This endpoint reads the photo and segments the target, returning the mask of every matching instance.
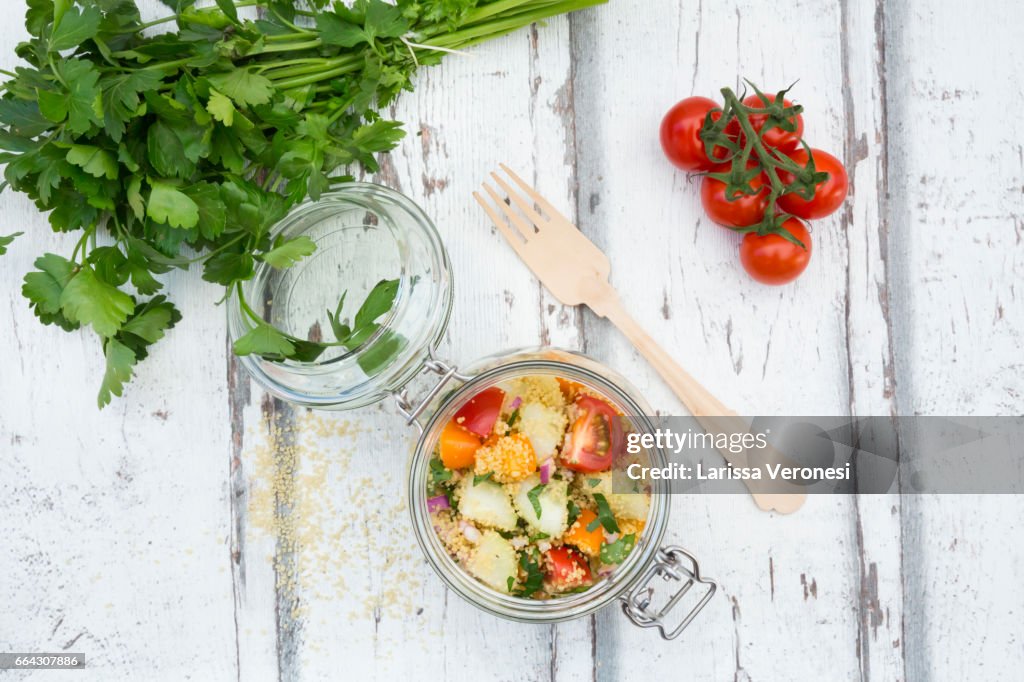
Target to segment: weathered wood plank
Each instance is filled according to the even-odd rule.
[[[856,415],[896,415],[895,382],[889,278],[889,222],[886,202],[888,138],[886,115],[888,91],[886,77],[885,7],[883,3],[845,2],[840,3],[841,43],[845,129],[843,155],[850,178],[850,196],[840,216],[840,228],[845,235],[847,256],[845,304],[846,346],[849,381],[849,412]],[[903,637],[903,556],[900,550],[902,501],[896,496],[863,495],[854,498],[853,540],[858,560],[854,570],[859,580],[856,602],[858,619],[857,652],[859,679],[905,680]]]
[[[80,651],[86,654],[89,669],[81,679],[127,680],[155,674],[181,678],[201,672],[210,679],[232,679],[236,676],[231,612],[226,467],[220,454],[229,437],[221,312],[213,306],[221,293],[192,274],[177,273],[166,276],[166,287],[185,318],[141,365],[124,395],[100,413],[94,403],[104,366],[99,342],[89,333],[70,334],[38,324],[21,295],[21,279],[42,252],[70,253],[75,239],[52,233],[45,218],[27,199],[8,190],[0,198],[5,226],[24,231],[0,265],[1,352],[12,361],[0,373],[0,513],[1,599],[0,636],[4,651]],[[14,46],[25,37],[20,6],[0,28],[0,61],[5,69],[17,65]],[[155,14],[158,3],[150,0],[144,10]]]
[[[844,414],[849,408],[844,308],[846,239],[836,218],[815,225],[815,254],[808,272],[794,285],[774,290],[748,280],[737,260],[738,238],[703,218],[696,187],[663,160],[656,136],[661,116],[675,101],[692,94],[716,96],[719,87],[746,76],[773,90],[800,79],[794,94],[806,107],[807,136],[819,146],[841,152],[846,135],[846,114],[840,88],[843,66],[839,51],[839,7],[818,4],[784,8],[757,3],[680,4],[651,23],[642,2],[617,2],[581,18],[577,71],[577,134],[580,141],[580,203],[588,208],[582,224],[613,257],[613,278],[638,318],[727,403],[747,414]],[[637,632],[612,611],[598,618],[600,678],[651,677],[673,673],[685,659],[687,672],[696,678],[777,679],[827,678],[857,670],[857,553],[852,532],[853,500],[816,498],[792,518],[759,513],[748,498],[677,497],[668,538],[698,553],[707,572],[721,581],[720,594],[681,642],[666,645],[650,632]],[[590,352],[632,377],[657,410],[680,414],[679,403],[621,336],[588,336]],[[778,51],[766,36],[801,35]],[[786,637],[765,636],[785,630]]]
[[[482,613],[447,592],[423,561],[414,543],[405,508],[404,458],[412,447],[413,430],[406,430],[390,403],[339,416],[297,417],[284,428],[301,445],[294,451],[276,437],[277,463],[270,469],[292,466],[323,465],[317,445],[324,429],[342,429],[327,459],[346,473],[326,481],[305,479],[285,496],[313,498],[306,504],[294,504],[288,517],[255,532],[262,540],[246,541],[246,571],[267,560],[248,550],[283,534],[298,538],[287,586],[264,581],[247,610],[254,621],[265,621],[271,593],[296,594],[296,651],[291,668],[278,674],[318,680],[340,669],[371,678],[439,676],[469,680],[496,670],[529,671],[525,679],[575,679],[580,669],[591,670],[590,624],[586,621],[553,630],[509,623]],[[411,196],[432,216],[450,249],[456,281],[456,299],[452,322],[439,354],[460,364],[503,349],[537,344],[541,338],[576,346],[572,314],[553,311],[527,270],[517,263],[471,199],[470,193],[501,160],[525,172],[557,176],[571,201],[570,135],[563,128],[572,122],[565,108],[569,74],[568,21],[554,20],[543,31],[526,31],[474,50],[470,57],[451,57],[441,66],[421,72],[416,91],[401,98],[393,113],[414,132],[385,162],[378,180]],[[266,445],[256,445],[257,455],[242,454],[243,466],[257,480],[267,475]],[[281,647],[263,631],[242,645],[242,658],[249,650],[259,659],[268,646]],[[236,430],[267,422],[254,405],[244,408]],[[323,555],[339,556],[309,571],[310,559]]]
[[[1024,69],[1024,52],[1019,39],[1024,21],[1016,3],[990,1],[967,12],[951,5],[911,2],[888,4],[885,36],[888,72],[890,151],[889,157],[890,251],[898,267],[893,276],[893,310],[898,406],[902,414],[1021,414],[1024,367],[1019,360],[1024,330],[1024,305],[1018,283],[1024,271],[1021,140],[1024,130],[1017,112],[1024,103],[1019,81]],[[1022,569],[1023,502],[1019,496],[910,496],[903,502],[903,534],[906,674],[908,679],[998,679],[1018,676],[1024,654],[1014,622],[1019,622],[1024,594],[1013,586]]]

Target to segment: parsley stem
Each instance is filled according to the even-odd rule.
[[[72,263],[75,263],[79,252],[82,251],[83,255],[81,265],[85,266],[86,258],[85,249],[86,243],[90,236],[95,231],[95,223],[85,230],[75,246],[70,259]]]
[[[175,68],[189,64],[194,58],[191,57],[181,59],[167,62],[161,62],[142,67],[136,70],[152,70],[164,68]]]
[[[274,81],[275,86],[279,89],[284,90],[296,87],[317,83],[321,81],[328,80],[340,75],[360,70],[360,64],[346,64],[333,69],[324,70],[320,70],[316,73],[308,76]]]
[[[307,40],[306,42],[296,43],[276,44],[265,47],[254,54],[262,54],[278,52],[293,51],[316,48],[322,45],[321,40],[319,38],[312,40]]]
[[[291,65],[277,71],[277,65],[271,66],[272,71],[260,73],[274,81],[300,76],[322,73],[326,70],[345,65],[361,66],[361,60],[346,56],[332,59],[319,58],[303,60],[291,60],[292,62],[305,61],[309,63]],[[280,63],[284,65],[288,63]]]

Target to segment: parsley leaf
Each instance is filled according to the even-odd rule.
[[[124,384],[132,378],[133,370],[136,360],[136,355],[132,350],[116,339],[109,339],[106,344],[105,351],[106,370],[101,385],[97,401],[99,408],[109,404],[113,396],[121,397]]]
[[[232,100],[212,87],[207,105],[207,111],[218,121],[228,127],[233,126],[236,110]]]
[[[151,191],[146,209],[149,217],[159,223],[164,223],[177,228],[193,228],[199,223],[199,208],[195,201],[179,189],[172,185],[158,181],[150,180]]]
[[[275,242],[274,248],[259,257],[273,267],[278,269],[282,269],[290,267],[303,258],[312,254],[317,248],[315,243],[307,236],[303,235],[286,240],[280,235]]]
[[[103,126],[108,135],[116,142],[120,142],[125,132],[127,123],[137,115],[142,102],[139,93],[156,88],[162,80],[162,74],[158,71],[136,70],[128,73],[106,76],[99,82],[102,92]]]
[[[602,525],[608,533],[619,533],[620,530],[616,522],[609,505],[604,495],[596,492],[593,496],[598,508],[597,517],[587,525],[587,531],[592,532]]]
[[[530,490],[527,494],[527,496],[538,519],[541,519],[542,507],[538,498],[545,488],[546,484],[539,484]]]
[[[76,47],[95,36],[98,30],[102,15],[100,9],[94,6],[87,6],[80,10],[78,7],[70,7],[59,20],[54,22],[53,30],[50,36],[49,45],[50,51],[60,51]]]
[[[112,180],[117,178],[119,166],[115,157],[108,152],[98,147],[90,145],[71,145],[66,155],[66,160],[70,163],[82,168],[86,172],[97,178],[106,178]]]
[[[56,113],[61,114],[58,120],[50,119],[58,123],[67,118],[67,127],[70,132],[80,134],[88,132],[93,125],[102,123],[102,106],[101,93],[98,87],[99,73],[92,63],[76,58],[71,58],[55,64],[57,74],[68,89],[61,94],[59,107]],[[40,108],[44,102],[40,98]]]
[[[621,564],[628,556],[633,549],[635,545],[636,538],[635,534],[629,534],[618,538],[614,543],[602,543],[600,550],[600,559],[603,564]]]
[[[233,347],[235,354],[242,356],[253,354],[268,356],[287,357],[293,354],[295,350],[295,346],[287,336],[268,324],[258,324],[246,334],[235,341]]]
[[[9,235],[4,236],[0,236],[0,255],[5,255],[7,251],[7,247],[19,236],[23,235],[23,232],[16,232]]]
[[[525,552],[520,552],[519,564],[522,571],[526,573],[526,577],[521,583],[520,588],[513,593],[517,596],[524,597],[530,597],[542,588],[545,575],[541,567],[540,560],[540,554],[535,549],[532,554]]]
[[[567,504],[568,516],[567,527],[571,527],[579,517],[581,513],[580,509],[571,498]]]
[[[370,326],[379,318],[391,310],[399,287],[399,279],[379,281],[372,290],[356,314],[354,320],[355,336],[362,330]]]
[[[44,324],[56,324],[69,331],[78,328],[78,323],[68,320],[61,311],[61,295],[74,273],[74,267],[72,263],[59,255],[48,253],[36,259],[35,266],[38,270],[25,275],[22,290],[23,296],[29,300],[34,313]]]
[[[243,107],[268,103],[274,93],[274,87],[270,80],[245,68],[238,68],[229,72],[210,75],[208,79],[211,85],[234,101],[238,106]]]
[[[351,335],[352,331],[350,327],[342,321],[341,316],[342,311],[347,292],[343,292],[334,311],[327,310],[326,313],[335,338],[339,341],[345,340]]]
[[[316,16],[316,23],[320,38],[324,44],[347,48],[351,48],[367,40],[367,34],[356,24],[349,22],[334,14],[324,13]]]
[[[483,482],[490,480],[493,476],[494,472],[488,472],[487,474],[475,475],[473,479],[473,485],[474,487]]]
[[[61,310],[66,318],[71,321],[91,325],[98,335],[104,337],[111,337],[117,332],[134,309],[134,304],[130,296],[98,278],[91,266],[83,266],[70,280],[61,292],[60,299]]]
[[[588,478],[587,481],[588,485],[592,488],[596,487],[601,484],[602,480],[598,478]]]

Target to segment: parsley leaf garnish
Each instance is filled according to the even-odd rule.
[[[540,563],[540,555],[537,550],[533,550],[532,554],[527,552],[520,552],[519,564],[522,571],[526,573],[526,577],[522,582],[520,587],[514,594],[521,597],[530,597],[542,588],[545,576]]]
[[[568,517],[567,527],[571,527],[579,517],[581,513],[580,509],[571,498],[567,503]]]
[[[476,486],[482,482],[490,480],[493,476],[494,472],[490,472],[480,475],[475,475],[473,479],[473,486]]]
[[[602,525],[608,533],[619,533],[620,530],[616,522],[609,505],[604,495],[596,492],[593,496],[598,508],[597,517],[587,525],[587,531],[592,532]]]
[[[545,488],[545,484],[539,484],[527,492],[527,496],[538,519],[541,519],[542,507],[540,503],[539,498]]]
[[[618,538],[614,543],[602,543],[600,550],[600,559],[603,564],[620,564],[626,559],[634,547],[636,539],[635,534],[629,534]]]

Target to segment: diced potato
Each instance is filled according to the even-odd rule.
[[[530,440],[539,463],[554,455],[557,449],[561,445],[567,422],[567,418],[561,409],[546,406],[538,402],[526,402],[520,408],[520,415],[515,427]]]
[[[482,481],[474,486],[474,476],[466,476],[460,486],[461,496],[458,503],[458,510],[465,519],[487,526],[508,531],[516,529],[517,518],[510,499],[503,487],[490,481]]]
[[[542,513],[538,516],[529,497],[529,492],[541,483],[539,475],[535,474],[520,483],[515,499],[516,508],[519,514],[528,524],[535,531],[547,534],[550,540],[558,540],[566,530],[568,525],[568,485],[565,481],[553,480],[543,488],[537,498]]]
[[[515,579],[518,571],[517,562],[517,554],[511,543],[492,530],[487,530],[482,535],[467,563],[466,567],[469,572],[483,582],[496,590],[503,592],[509,592],[509,577]]]
[[[615,518],[642,521],[646,520],[650,505],[650,495],[645,493],[612,493],[612,472],[607,472],[579,474],[578,479],[581,490],[592,498],[594,493],[599,493],[604,495]],[[600,480],[598,484],[591,486],[591,480]]]

